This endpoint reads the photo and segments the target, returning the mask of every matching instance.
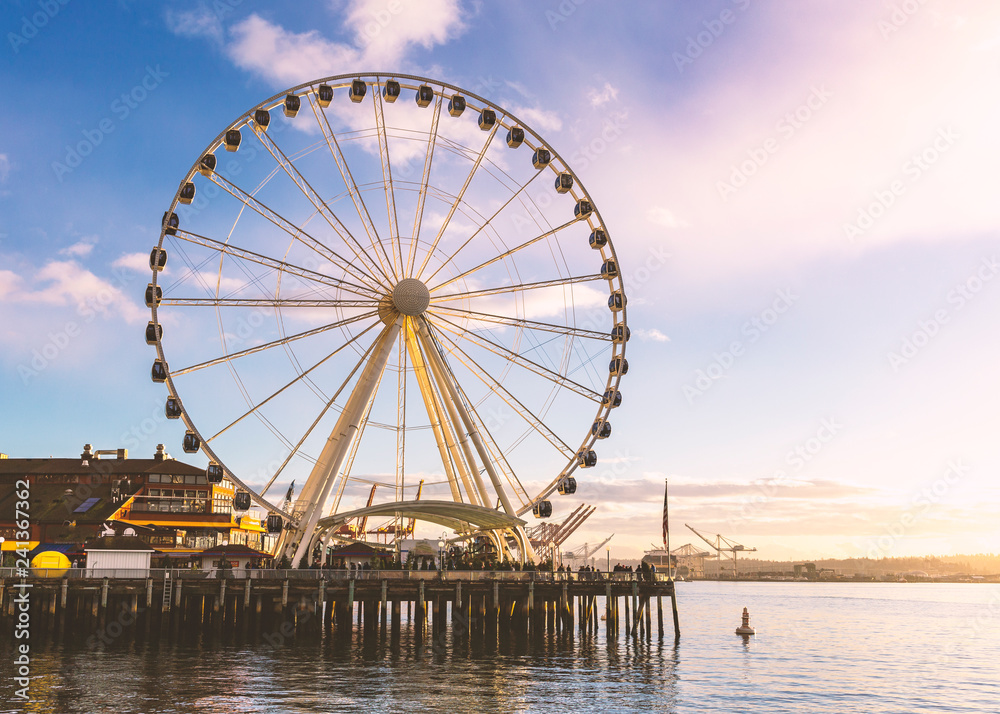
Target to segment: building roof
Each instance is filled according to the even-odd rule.
[[[30,519],[33,524],[65,523],[69,529],[75,521],[76,526],[100,524],[116,513],[127,500],[139,490],[141,484],[131,483],[117,501],[112,499],[113,487],[109,484],[94,484],[74,488],[64,483],[33,483],[30,488]],[[13,520],[17,498],[15,484],[0,484],[0,522]]]
[[[201,556],[215,556],[220,555],[254,557],[271,557],[269,554],[253,549],[243,544],[231,544],[229,545],[218,546],[202,551]]]
[[[204,469],[170,458],[161,460],[151,459],[137,459],[99,458],[95,456],[88,459],[85,467],[82,458],[16,458],[0,459],[0,477],[6,476],[11,477],[26,475],[137,475],[151,473],[182,474],[204,474]]]
[[[382,549],[374,547],[366,543],[350,543],[332,550],[329,557],[359,557],[364,558],[383,555],[390,551],[388,548]]]
[[[155,552],[154,548],[140,538],[133,536],[102,536],[88,541],[85,545],[85,551],[102,550],[133,551]]]

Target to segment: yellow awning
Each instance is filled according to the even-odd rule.
[[[5,551],[17,551],[18,541],[4,540],[0,545],[0,550]],[[28,541],[28,550],[34,549],[35,547],[39,545],[40,541]]]

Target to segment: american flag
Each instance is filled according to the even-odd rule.
[[[663,538],[664,543],[666,543],[669,531],[668,522],[668,483],[665,479],[665,487],[662,522]]]

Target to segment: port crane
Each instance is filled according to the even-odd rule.
[[[716,534],[714,541],[688,524],[684,525],[705,542],[713,549],[717,552],[717,556],[719,568],[719,575],[722,575],[722,562],[723,553],[727,553],[726,558],[732,561],[733,571],[733,577],[738,577],[737,554],[740,552],[756,552],[756,547],[752,548],[747,548],[743,545],[723,536],[720,534]]]

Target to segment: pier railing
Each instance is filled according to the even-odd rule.
[[[7,568],[0,568],[0,578],[7,579],[32,578],[111,579],[158,580],[171,579],[194,580],[221,579],[346,581],[350,580],[471,581],[530,582],[548,583],[557,582],[664,582],[668,580],[666,574],[656,573],[644,579],[640,573],[616,572],[486,571],[452,570],[429,571],[418,570],[268,569],[246,569],[208,570],[181,568],[167,569],[151,568],[147,569],[73,568],[48,569],[36,568]]]

